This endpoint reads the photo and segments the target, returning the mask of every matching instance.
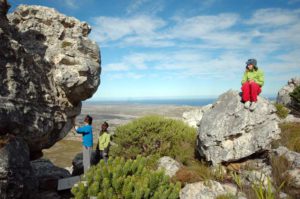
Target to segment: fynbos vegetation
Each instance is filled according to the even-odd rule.
[[[179,198],[179,193],[181,186],[179,182],[175,184],[170,182],[169,177],[165,176],[163,171],[152,171],[147,166],[147,158],[139,156],[134,160],[127,160],[119,157],[114,159],[110,158],[107,164],[102,160],[100,162],[97,166],[91,168],[85,176],[86,180],[81,182],[72,188],[72,192],[75,198],[81,199],[89,197],[96,197],[100,199],[115,199],[119,198],[130,199],[136,198],[137,199],[146,199],[150,198],[157,199],[175,199]]]

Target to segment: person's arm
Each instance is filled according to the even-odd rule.
[[[241,84],[243,85],[246,81],[247,83],[247,72],[245,72],[243,76]]]
[[[80,134],[84,134],[82,135],[87,134],[88,134],[88,131],[87,126],[84,126],[80,127],[76,128],[78,129],[75,128],[77,133]]]
[[[259,70],[258,72],[257,70],[257,75],[255,81],[255,82],[261,86],[261,88],[264,84],[264,75],[263,71]]]

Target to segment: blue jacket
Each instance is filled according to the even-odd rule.
[[[80,127],[75,131],[79,134],[82,134],[83,137],[82,144],[87,147],[93,147],[93,139],[92,126],[90,125],[87,125]]]

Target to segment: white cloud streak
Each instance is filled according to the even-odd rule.
[[[135,47],[146,47],[154,52],[146,53],[132,53],[123,58],[118,62],[109,64],[103,67],[104,71],[113,72],[119,77],[129,77],[130,72],[136,72],[131,74],[133,78],[140,78],[146,76],[135,73],[145,71],[152,75],[156,72],[165,72],[170,76],[165,78],[179,77],[224,78],[235,78],[240,76],[244,69],[245,65],[245,61],[249,58],[257,58],[264,68],[270,73],[275,71],[283,73],[290,71],[299,71],[300,33],[300,9],[290,10],[274,8],[256,10],[248,19],[242,18],[238,14],[232,13],[223,13],[215,15],[201,15],[187,18],[183,17],[174,17],[169,20],[156,17],[143,15],[131,17],[125,19],[112,17],[96,17],[94,23],[93,38],[97,40],[102,46]],[[117,72],[127,74],[118,76]],[[170,48],[167,50],[160,49]],[[157,52],[153,51],[157,48]]]

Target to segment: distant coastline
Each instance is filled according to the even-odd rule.
[[[198,99],[147,99],[127,100],[102,100],[96,101],[98,100],[92,101],[88,101],[82,103],[85,105],[166,105],[185,106],[204,106],[208,104],[211,104],[215,102],[217,98],[200,98]],[[272,101],[276,100],[276,97],[269,97],[263,96],[266,98]]]

